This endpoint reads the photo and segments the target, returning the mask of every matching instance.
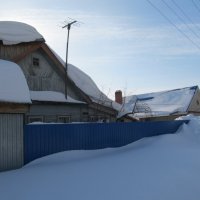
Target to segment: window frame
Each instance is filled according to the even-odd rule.
[[[57,116],[57,122],[60,123],[70,123],[71,121],[71,116],[69,115],[61,115]],[[63,117],[64,121],[59,119],[62,119]]]

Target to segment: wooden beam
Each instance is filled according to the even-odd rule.
[[[65,73],[65,69],[63,65],[59,60],[48,46],[44,43],[40,45],[42,46],[41,47],[52,61],[55,65],[59,67],[59,69],[63,72],[61,73]]]
[[[113,116],[116,116],[117,115],[117,111],[115,109],[99,104],[94,102],[88,106],[91,107],[89,108],[95,109],[99,111],[103,112],[107,114],[109,114]]]
[[[0,103],[0,113],[24,113],[28,112],[29,108],[29,105],[27,104],[23,104],[7,103]]]

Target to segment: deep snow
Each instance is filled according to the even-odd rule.
[[[21,200],[57,200],[55,199],[64,200],[68,199],[73,200],[113,200],[131,199],[142,200],[200,200],[200,175],[199,171],[200,167],[200,118],[196,117],[190,117],[191,121],[187,125],[185,124],[178,130],[176,134],[170,134],[147,138],[142,139],[129,145],[120,148],[89,151],[69,151],[56,154],[36,160],[23,168],[18,170],[8,172],[0,173],[0,191],[1,199],[6,200],[20,199]]]

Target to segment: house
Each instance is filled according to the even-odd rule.
[[[103,120],[111,121],[115,121],[118,112],[119,106],[100,91],[94,82],[89,76],[73,65],[68,65],[68,69],[67,86],[65,79],[66,72],[65,69],[65,64],[62,60],[46,43],[42,35],[34,28],[30,25],[18,22],[4,21],[0,21],[0,59],[8,60],[17,63],[21,68],[26,78],[30,92],[32,103],[29,110],[26,114],[26,123],[38,121],[47,122],[83,122]],[[65,94],[65,87],[67,87],[67,94]]]
[[[23,137],[24,115],[28,110],[31,103],[30,95],[28,86],[24,75],[21,69],[17,64],[7,61],[0,59],[0,171],[16,168],[23,166]]]
[[[189,87],[171,90],[159,92],[145,94],[128,96],[123,98],[122,108],[118,115],[118,119],[123,118],[123,116],[127,116],[131,117],[136,118],[141,121],[149,121],[172,120],[180,116],[191,114],[196,115],[200,115],[200,91],[197,85],[192,87]]]

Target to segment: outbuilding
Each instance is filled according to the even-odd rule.
[[[15,63],[3,60],[0,59],[0,171],[8,170],[18,168],[23,166],[23,135],[24,115],[28,110],[31,103],[30,95],[27,83],[24,75],[20,67]]]

